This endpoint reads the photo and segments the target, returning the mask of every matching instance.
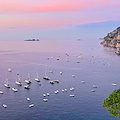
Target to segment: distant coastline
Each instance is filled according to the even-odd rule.
[[[27,40],[23,40],[26,41],[41,41],[38,39],[29,39]]]

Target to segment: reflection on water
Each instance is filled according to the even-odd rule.
[[[21,41],[0,41],[0,91],[3,91],[4,93],[0,95],[0,120],[9,120],[7,119],[16,120],[52,120],[114,120],[119,119],[109,114],[106,109],[102,105],[104,100],[113,90],[118,89],[119,86],[111,86],[112,83],[120,84],[119,78],[120,66],[119,68],[120,61],[120,57],[114,54],[114,49],[108,49],[100,45],[99,41],[95,42],[87,41],[88,42],[82,41],[38,41],[33,42]],[[23,89],[25,84],[26,86],[25,80],[29,72],[32,83],[30,85],[30,90]],[[44,73],[53,80],[59,80],[59,82],[51,85],[48,81],[43,79]],[[17,77],[17,71],[20,75],[20,80],[22,82],[22,86],[16,85]],[[9,89],[5,88],[4,84],[7,77],[11,88]],[[38,71],[41,86],[35,81],[36,73]],[[93,85],[97,85],[97,88],[94,88],[96,92],[91,92]],[[16,93],[11,90],[12,86],[18,89]],[[47,95],[46,93],[50,93],[50,96],[43,97],[43,93]],[[34,104],[34,108],[29,108],[29,104]],[[1,105],[5,104],[8,106],[6,109]],[[8,72],[8,68],[12,68],[12,72]],[[54,94],[57,89],[59,92],[58,94]],[[43,99],[48,99],[48,102],[44,102]],[[45,65],[47,65],[47,69],[45,72]],[[71,87],[75,88],[74,90],[70,90]],[[68,92],[63,92],[66,88]],[[75,95],[75,97],[70,97],[70,95]],[[29,103],[26,98],[30,98]],[[84,85],[82,81],[85,81]],[[53,71],[52,73],[48,71]],[[59,73],[62,72],[62,75]]]
[[[109,97],[105,99],[103,103],[103,107],[105,107],[109,112],[109,113],[118,118],[120,118],[120,89],[116,90],[114,90],[109,96]]]

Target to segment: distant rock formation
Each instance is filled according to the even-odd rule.
[[[29,39],[27,40],[23,40],[26,41],[41,41],[38,39]]]
[[[118,55],[120,55],[120,27],[118,27],[118,28],[114,30],[114,31],[107,34],[108,35],[104,37],[103,42],[100,43],[104,45],[102,46],[111,47],[117,48],[116,53]]]

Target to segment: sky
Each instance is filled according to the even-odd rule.
[[[118,27],[120,26],[120,13],[119,15],[120,8],[120,0],[0,0],[0,40],[21,40],[33,38],[37,38],[41,40],[75,40],[80,38],[83,39],[87,39],[88,37],[91,39],[96,39],[100,37],[104,37],[108,32],[112,31]]]

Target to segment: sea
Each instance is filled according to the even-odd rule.
[[[119,89],[120,85],[120,57],[115,54],[116,49],[107,47],[104,47],[100,44],[101,40],[86,40],[64,41],[60,40],[56,41],[49,41],[45,40],[35,41],[23,41],[17,40],[15,41],[0,41],[0,91],[3,91],[3,94],[0,94],[0,120],[116,120],[119,119],[109,113],[106,108],[103,107],[103,102],[114,90]],[[30,89],[28,90],[24,88],[25,83],[25,79],[28,79],[28,72],[32,83],[29,85]],[[18,80],[17,73],[19,73],[20,80],[23,86],[19,86],[14,83]],[[40,79],[40,86],[36,80],[35,82],[36,72]],[[4,85],[6,81],[7,78],[9,83],[10,88],[6,88]],[[59,83],[50,84],[51,80],[59,80]],[[43,79],[46,74],[49,78],[50,76],[50,80]],[[12,88],[17,88],[18,92],[12,91]],[[12,68],[12,72],[8,72],[8,68]],[[44,103],[43,99],[48,99],[48,101]],[[3,108],[3,104],[7,105],[7,108]],[[34,106],[30,108],[29,105],[34,104]],[[113,83],[117,84],[116,86],[112,86]],[[94,84],[97,88],[92,88]],[[71,86],[75,90],[70,90]],[[46,93],[46,98],[42,95]],[[30,101],[27,101],[27,98],[30,98]],[[54,94],[57,89],[58,93]],[[74,95],[74,97],[70,97],[70,95]],[[47,94],[48,93],[51,95],[47,96]],[[67,89],[67,91],[63,90]],[[62,72],[62,74],[59,73]]]

